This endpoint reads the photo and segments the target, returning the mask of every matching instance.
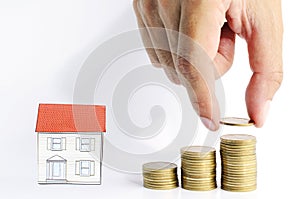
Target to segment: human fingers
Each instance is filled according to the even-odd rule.
[[[138,5],[138,0],[134,0],[133,3],[133,7],[136,15],[138,26],[140,30],[140,34],[145,47],[147,53],[150,60],[153,65],[157,67],[161,67],[161,66],[155,51],[148,31],[146,28],[139,10]]]
[[[225,23],[222,28],[221,33],[220,41],[218,51],[216,56],[214,59],[215,66],[217,71],[216,78],[219,78],[229,70],[233,63],[234,56],[235,50],[235,40],[236,34],[232,31],[228,25],[228,23]]]
[[[147,29],[153,45],[156,54],[160,63],[168,77],[172,82],[176,84],[180,84],[180,82],[177,76],[177,73],[175,69],[173,59],[172,60],[171,50],[169,44],[168,39],[164,25],[159,14],[159,7],[160,5],[158,1],[154,0],[155,1],[139,1],[138,6],[140,13],[142,19]]]

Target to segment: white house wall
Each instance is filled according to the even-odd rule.
[[[38,177],[38,183],[50,183],[46,181],[47,177],[47,159],[57,155],[61,157],[66,160],[66,177],[67,183],[90,184],[100,184],[100,160],[101,138],[101,134],[99,133],[95,134],[95,133],[88,134],[88,133],[76,134],[72,133],[38,133],[38,166],[39,170]],[[95,171],[94,176],[84,177],[79,176],[81,175],[75,175],[76,161],[81,161],[84,160],[89,160],[95,162]],[[81,152],[80,150],[76,150],[76,137],[85,138],[91,138],[95,139],[95,151],[87,152]],[[48,150],[48,138],[65,138],[66,146],[65,150],[59,151],[54,151]]]

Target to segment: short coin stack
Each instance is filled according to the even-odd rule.
[[[181,182],[182,188],[189,190],[200,191],[207,191],[215,189],[217,187],[216,180],[216,151],[214,148],[202,146],[188,146],[190,147],[185,147],[181,149]]]
[[[241,192],[252,191],[256,189],[257,163],[256,160],[256,139],[254,136],[241,134],[229,134],[221,137],[221,144],[220,149],[222,166],[221,187],[224,190],[237,192]]]
[[[143,165],[143,175],[144,187],[146,188],[159,190],[163,190],[172,189],[178,187],[177,166],[177,165],[172,163],[166,162],[151,162]]]

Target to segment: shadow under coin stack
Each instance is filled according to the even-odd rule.
[[[163,190],[172,189],[178,187],[177,166],[177,165],[172,163],[166,162],[151,162],[143,165],[143,175],[144,187],[146,188],[159,190]]]
[[[188,147],[181,148],[181,182],[182,188],[189,190],[200,191],[207,191],[215,189],[217,187],[216,178],[216,151],[214,148],[202,146],[192,146]]]
[[[256,189],[257,166],[256,157],[256,139],[254,136],[241,134],[229,134],[221,137],[221,142],[220,149],[222,166],[221,187],[224,190],[236,192],[241,192],[252,191]]]

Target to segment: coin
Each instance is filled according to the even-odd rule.
[[[173,163],[165,162],[149,162],[151,163],[147,163],[143,165],[143,171],[162,171],[164,172],[168,170],[173,170],[177,168],[177,165]]]
[[[193,154],[198,153],[205,154],[210,153],[216,151],[214,148],[206,146],[189,146],[181,148],[181,153],[185,153],[183,152]]]
[[[148,184],[144,184],[144,187],[149,189],[158,190],[165,190],[174,189],[178,187],[177,183],[176,185],[162,186],[153,186]]]
[[[232,145],[235,143],[239,143],[243,145],[244,147],[246,142],[255,142],[256,140],[255,136],[244,134],[229,134],[221,136],[221,143],[230,143]]]
[[[254,121],[250,119],[243,118],[233,117],[225,117],[227,118],[223,118],[220,120],[220,124],[234,126],[250,126],[254,125]]]

